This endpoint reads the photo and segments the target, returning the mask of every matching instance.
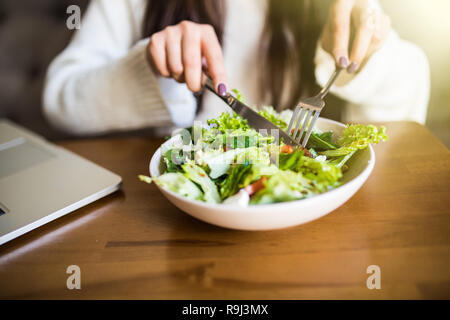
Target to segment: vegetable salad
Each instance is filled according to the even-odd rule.
[[[249,126],[246,120],[234,113],[224,113],[217,118],[209,120],[206,127],[196,126],[182,130],[161,146],[161,158],[165,166],[162,176],[152,179],[145,176],[139,176],[141,180],[149,183],[153,181],[159,185],[189,199],[212,203],[234,204],[243,206],[275,203],[303,199],[322,193],[339,186],[342,174],[347,168],[346,163],[357,151],[387,139],[385,127],[381,126],[353,124],[347,125],[340,137],[334,137],[332,132],[322,132],[314,127],[306,148],[288,145],[272,136],[260,133]],[[278,113],[271,107],[264,107],[259,113],[283,130],[287,129],[293,111],[288,110]]]

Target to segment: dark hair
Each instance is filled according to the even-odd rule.
[[[314,58],[318,38],[321,30],[318,17],[312,0],[269,0],[265,26],[262,35],[260,52],[267,68],[262,69],[261,84],[263,101],[268,101],[279,110],[293,107],[302,96],[310,95],[315,87]]]
[[[212,25],[220,42],[222,39],[225,16],[224,4],[223,0],[148,0],[143,25],[143,32],[144,36],[151,36],[152,34],[162,30],[168,26],[177,24],[184,20],[194,21],[193,22]]]
[[[320,28],[312,0],[269,0],[265,25],[261,41],[261,57],[266,63],[267,68],[261,71],[261,102],[272,105],[279,110],[289,107],[293,107],[300,97],[311,93],[315,86],[314,65],[313,60],[317,41],[319,37]],[[168,26],[177,24],[185,19],[198,23],[213,25],[219,40],[222,41],[224,27],[225,13],[223,0],[148,0],[143,26],[143,36],[150,36]]]

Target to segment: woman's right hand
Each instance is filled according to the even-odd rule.
[[[204,77],[203,70],[206,67],[210,76],[214,82],[216,90],[220,95],[224,96],[227,92],[225,71],[222,50],[213,27],[211,25],[199,24],[189,21],[183,21],[176,25],[169,26],[151,36],[147,49],[149,63],[154,70],[160,75],[166,77],[171,77],[181,83],[185,82],[191,91],[196,92],[201,90]]]

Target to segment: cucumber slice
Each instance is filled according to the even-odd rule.
[[[196,183],[202,188],[204,195],[204,201],[212,203],[220,203],[221,199],[216,186],[206,173],[202,168],[192,163],[185,163],[182,167],[185,172],[185,177],[186,177]]]
[[[191,181],[182,174],[180,173],[166,173],[154,179],[153,179],[157,184],[166,188],[189,199],[200,200],[203,198],[203,194],[199,188]]]

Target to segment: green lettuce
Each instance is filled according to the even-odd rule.
[[[254,182],[258,180],[263,176],[270,176],[276,174],[279,170],[279,168],[273,164],[267,165],[257,164],[253,164],[248,174],[246,174],[244,178],[240,181],[239,188],[243,188]]]
[[[383,126],[377,127],[373,125],[356,125],[348,125],[344,130],[342,136],[338,140],[338,144],[339,148],[332,150],[326,150],[319,153],[325,155],[328,157],[338,157],[345,156],[355,151],[367,148],[369,144],[375,144],[381,141],[386,141],[388,138],[386,134],[386,128]]]
[[[182,151],[178,149],[171,149],[166,152],[166,153],[163,158],[167,168],[167,172],[183,172],[180,163],[181,165],[184,161],[182,155]]]
[[[294,169],[302,158],[304,153],[301,149],[296,150],[290,154],[282,153],[280,153],[279,158],[279,168],[282,170],[289,170]]]
[[[239,130],[239,129],[244,131],[250,129],[249,125],[248,125],[247,121],[234,112],[231,114],[227,112],[223,112],[220,116],[214,119],[207,120],[207,124],[218,130],[223,133],[225,133],[230,130]]]
[[[245,103],[245,100],[242,93],[237,89],[233,88],[235,89],[232,89],[232,91],[235,95],[236,99],[243,103]]]
[[[257,192],[250,200],[250,204],[265,204],[297,200],[305,197],[310,193],[307,187],[310,182],[299,173],[288,171],[280,171],[269,177],[265,183],[265,188]]]
[[[307,148],[313,148],[313,149],[318,151],[333,150],[337,148],[337,147],[332,141],[332,137],[333,131],[328,131],[330,132],[320,133],[312,132],[310,137],[307,143]]]
[[[288,124],[280,118],[279,114],[271,107],[265,107],[257,113],[264,117],[277,126],[282,130],[286,130],[288,126]]]
[[[239,164],[231,166],[229,170],[228,174],[224,180],[220,183],[220,187],[219,189],[221,198],[224,199],[235,194],[239,189],[239,184],[251,170],[252,165],[248,163],[243,164]]]
[[[270,160],[268,151],[262,148],[252,147],[246,148],[236,148],[225,152],[217,150],[203,151],[197,152],[196,163],[201,166],[209,168],[209,176],[214,179],[219,177],[226,173],[232,164],[243,164],[247,162],[254,164],[262,164],[266,166],[270,164]]]
[[[332,158],[326,162],[333,165],[339,168],[343,168],[341,169],[343,170],[345,166],[344,166],[347,161],[351,158],[356,151],[354,151],[349,153],[346,155]]]
[[[306,157],[302,157],[294,169],[295,171],[300,173],[306,178],[313,182],[313,191],[321,193],[326,191],[339,185],[339,180],[342,176],[342,172],[340,168],[332,164],[330,164],[324,161],[319,161],[312,158]]]
[[[260,111],[259,109],[258,113],[273,123],[277,125],[281,129],[286,131],[289,123],[292,116],[292,110],[287,109],[282,111],[281,113],[278,113],[273,107],[269,106],[264,106]]]
[[[338,185],[338,180],[343,176],[340,168],[332,164],[312,158],[304,156],[302,150],[296,150],[290,154],[280,154],[279,167],[282,170],[291,170],[303,174],[301,175],[312,182],[310,187],[311,191],[318,192],[320,193]]]

